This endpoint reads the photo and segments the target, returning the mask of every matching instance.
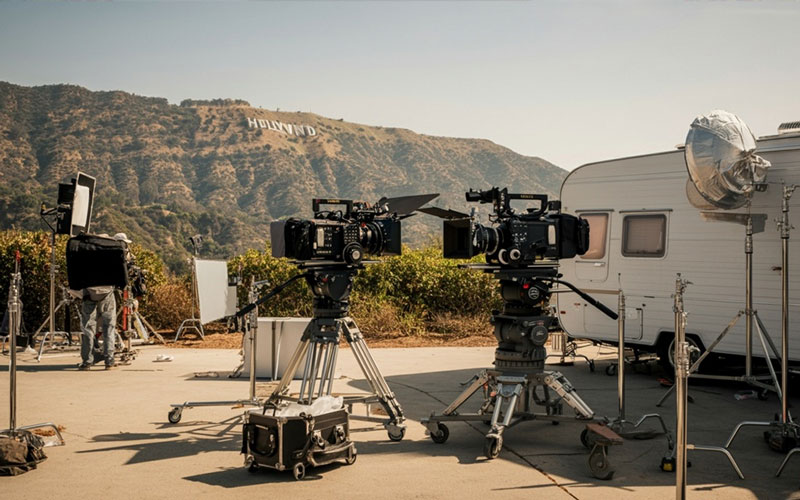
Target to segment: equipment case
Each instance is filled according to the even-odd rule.
[[[245,456],[245,465],[250,472],[256,472],[260,466],[281,470],[292,469],[295,479],[300,480],[305,476],[306,466],[319,466],[342,460],[349,465],[355,462],[357,452],[349,434],[349,413],[343,409],[320,415],[314,416],[304,414],[286,417],[263,414],[256,411],[246,413],[245,422],[243,426],[243,439],[242,452]]]

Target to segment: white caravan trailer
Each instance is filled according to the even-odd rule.
[[[745,227],[736,223],[707,220],[687,198],[688,174],[682,147],[672,151],[587,164],[571,171],[561,187],[562,211],[586,217],[590,224],[590,249],[585,255],[560,262],[565,280],[588,292],[613,310],[617,310],[617,290],[622,289],[626,299],[625,332],[626,345],[642,350],[658,352],[664,358],[674,335],[673,294],[677,272],[692,282],[685,294],[685,308],[688,313],[687,340],[692,340],[702,349],[709,346],[745,305]],[[779,183],[800,184],[800,126],[783,131],[787,127],[782,124],[779,135],[759,138],[757,154],[772,163],[767,175],[768,189],[753,195],[751,213],[767,215],[764,230],[754,235],[753,272],[753,306],[779,350],[781,340],[781,238],[774,220],[781,216],[782,188]],[[617,343],[618,325],[572,292],[556,294],[561,325],[571,337],[611,343]],[[790,202],[790,219],[798,229],[791,232],[789,242],[790,360],[800,361],[800,192],[799,188]],[[745,355],[745,316],[713,351],[720,354]],[[753,357],[764,357],[754,327]],[[729,212],[746,213],[743,208]]]

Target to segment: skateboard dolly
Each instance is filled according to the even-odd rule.
[[[599,423],[588,423],[581,434],[581,441],[584,446],[591,450],[589,455],[588,462],[589,467],[594,477],[603,480],[609,480],[613,478],[615,470],[611,465],[608,459],[608,449],[610,446],[621,445],[624,443],[624,439],[606,425]]]

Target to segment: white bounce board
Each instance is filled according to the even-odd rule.
[[[212,260],[194,259],[194,261],[200,320],[204,324],[221,319],[234,314],[236,310],[236,287],[228,287],[228,277],[227,262],[220,260]]]
[[[281,378],[285,372],[290,359],[300,343],[303,333],[311,318],[265,317],[259,317],[256,338],[256,376],[260,378]],[[242,376],[249,377],[250,365],[250,343],[245,335],[243,356],[244,360]],[[304,363],[301,364],[295,374],[295,379],[302,379],[304,372]],[[275,333],[276,356],[273,356],[273,324]],[[277,361],[277,373],[274,369],[273,359]]]

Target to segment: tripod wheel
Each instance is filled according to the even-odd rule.
[[[595,446],[589,457],[589,466],[594,477],[601,480],[608,480],[612,479],[615,471],[608,460],[605,447],[599,446]]]
[[[484,444],[484,455],[489,459],[493,459],[498,457],[500,452],[502,448],[502,437],[498,436],[490,436],[492,435],[486,437]]]
[[[441,444],[445,443],[449,437],[449,430],[447,426],[442,423],[438,423],[438,433],[431,432],[431,438],[434,443]]]
[[[399,442],[404,438],[406,431],[406,427],[391,426],[387,431],[388,436],[391,441]]]
[[[174,407],[168,414],[168,421],[173,424],[176,424],[180,422],[182,415],[182,408],[178,407]]]

